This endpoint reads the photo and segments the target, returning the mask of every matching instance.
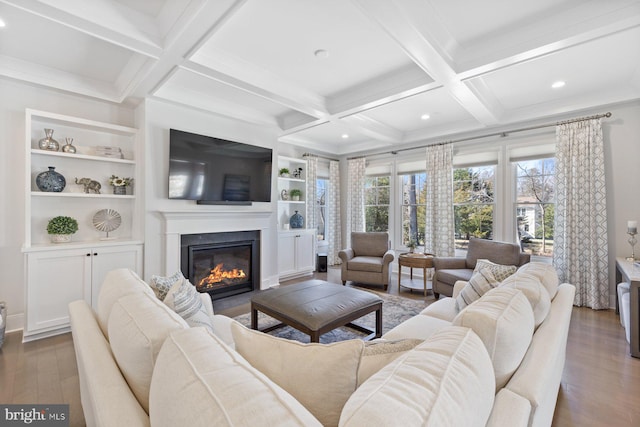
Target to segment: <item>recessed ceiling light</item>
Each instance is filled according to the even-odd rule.
[[[557,81],[553,83],[551,87],[555,89],[561,88],[565,86],[566,84],[566,82],[564,81]]]
[[[0,16],[0,28],[2,28],[6,26],[6,25],[3,19]]]
[[[342,139],[348,139],[349,137],[349,135],[347,134],[343,134],[341,135]]]
[[[422,120],[426,120],[430,119],[430,115],[428,114],[424,114],[420,117]]]
[[[323,49],[319,49],[314,52],[314,54],[317,58],[324,59],[328,58],[329,54],[329,52]]]

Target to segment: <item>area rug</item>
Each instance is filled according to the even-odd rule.
[[[383,306],[382,310],[383,318],[383,334],[404,321],[418,314],[432,301],[414,300],[387,294],[373,292],[383,300]],[[368,335],[347,327],[341,327],[320,336],[320,343],[328,343],[357,338],[362,338]],[[305,343],[310,342],[309,336],[289,326],[285,326],[268,333],[271,335],[299,341]],[[353,323],[373,329],[375,328],[375,313],[370,313],[354,321]],[[261,329],[279,323],[276,319],[259,312],[258,324]],[[250,312],[233,318],[245,326],[250,327]]]

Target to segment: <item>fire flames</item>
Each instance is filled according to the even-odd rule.
[[[206,288],[221,282],[226,279],[242,279],[246,278],[245,272],[241,269],[235,268],[231,270],[224,270],[224,264],[220,263],[213,268],[210,272],[210,274],[201,279],[198,286]]]

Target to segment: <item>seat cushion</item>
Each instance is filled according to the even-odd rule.
[[[483,343],[474,332],[467,328],[449,326],[382,369],[361,385],[345,404],[340,420],[340,426],[404,426],[463,426],[468,427],[485,426],[490,414],[494,400],[495,386],[491,362]]]
[[[149,389],[156,358],[164,341],[171,332],[182,329],[187,329],[188,325],[183,319],[163,303],[152,292],[148,294],[134,294],[121,297],[113,306],[109,320],[108,325],[111,348],[120,369],[127,382],[141,405],[148,414],[149,408]]]
[[[382,257],[361,256],[357,256],[347,262],[347,269],[357,271],[364,271],[368,272],[381,273],[383,268]]]
[[[451,325],[469,327],[478,335],[484,344],[492,361],[495,378],[496,391],[505,385],[520,364],[530,344],[533,335],[534,325],[533,313],[530,304],[522,292],[516,289],[501,287],[487,292],[483,297],[463,310],[453,321]]]
[[[257,331],[249,329],[238,323],[233,323],[231,327],[236,349],[249,363],[293,396],[325,426],[337,426],[341,411],[349,396],[356,390],[358,369],[364,348],[364,341],[356,339],[329,344],[305,344],[295,341],[279,338]]]
[[[469,280],[473,274],[473,269],[444,269],[440,270],[437,270],[437,280],[444,283],[449,284],[453,286],[457,280],[465,281],[469,281]]]
[[[297,400],[252,366],[237,353],[223,344],[221,340],[202,327],[172,333],[166,340],[157,359],[156,370],[151,384],[149,416],[152,425],[158,427],[188,426],[193,427],[226,426],[260,426],[269,424],[275,426],[317,426],[321,425]],[[274,362],[278,360],[265,357]]]

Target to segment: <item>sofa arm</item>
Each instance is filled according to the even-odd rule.
[[[342,259],[343,263],[345,263],[353,258],[354,258],[355,254],[352,248],[350,248],[339,251],[338,256]]]
[[[493,408],[489,419],[486,425],[488,427],[499,427],[508,426],[512,427],[523,426],[528,426],[531,409],[531,405],[529,401],[523,397],[518,395],[507,389],[502,388],[498,393],[495,399]]]
[[[213,306],[210,294],[209,294],[205,292],[199,294],[202,300],[204,308],[209,316],[213,316],[214,314]]]
[[[382,259],[383,265],[388,265],[394,260],[395,256],[394,251],[390,249],[391,250],[387,250],[383,256],[383,261]]]
[[[530,262],[531,255],[527,253],[521,252],[519,256],[519,266],[521,266]]]
[[[466,269],[466,259],[457,257],[436,257],[432,260],[434,261],[434,266],[435,270],[448,269]]]

